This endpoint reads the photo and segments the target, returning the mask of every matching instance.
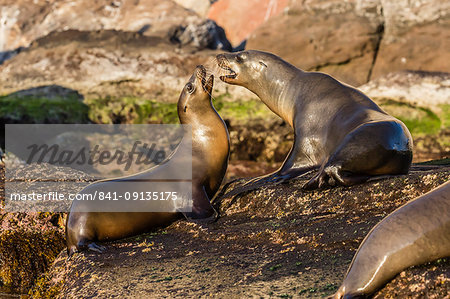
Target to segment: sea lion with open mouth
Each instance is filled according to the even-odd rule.
[[[192,212],[184,213],[187,219],[216,220],[217,214],[210,202],[219,188],[227,169],[230,148],[228,131],[225,124],[212,105],[211,98],[214,76],[208,76],[204,66],[198,66],[189,81],[185,86],[178,101],[178,114],[181,124],[190,124],[192,132],[192,146],[187,151],[192,151]],[[85,212],[85,201],[74,201],[67,218],[66,229],[67,248],[69,256],[78,251],[88,249],[95,251],[102,252],[104,247],[96,244],[95,241],[111,241],[147,232],[157,227],[165,226],[180,218],[182,214],[177,212]],[[170,179],[180,171],[180,163],[186,161],[186,152],[183,148],[183,139],[175,151],[165,162],[146,171],[130,176],[96,182],[86,187],[79,193],[109,192],[116,191],[120,193],[121,186],[133,181],[133,191],[137,189],[145,190],[149,181],[162,178]]]
[[[294,143],[282,166],[274,173],[251,180],[238,192],[252,190],[268,182],[282,182],[317,169],[318,173],[304,185],[304,189],[315,189],[327,185],[339,184],[347,186],[363,182],[374,176],[404,174],[408,172],[412,159],[412,138],[406,126],[400,121],[384,112],[370,99],[357,89],[341,83],[327,74],[316,72],[304,72],[275,55],[259,51],[250,50],[234,53],[224,53],[216,56],[216,61],[221,73],[220,79],[227,83],[245,87],[254,93],[275,113],[294,128]]]

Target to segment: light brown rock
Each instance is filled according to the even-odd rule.
[[[143,36],[136,33],[115,31],[82,32],[73,30],[62,32],[56,32],[36,41],[30,48],[0,65],[0,93],[5,94],[42,85],[59,85],[79,91],[86,97],[129,96],[136,96],[163,101],[177,101],[179,93],[197,64],[202,64],[216,53],[212,51],[204,51],[198,52],[195,48],[189,47],[180,48],[162,38]]]
[[[390,72],[402,70],[413,70],[443,72],[450,72],[450,16],[446,19],[434,23],[422,25],[417,25],[404,32],[398,34],[395,38],[383,38],[380,46],[371,77],[376,78]]]
[[[207,16],[216,22],[219,26],[223,27],[229,39],[233,46],[238,46],[241,42],[247,38],[250,33],[263,23],[273,16],[280,14],[288,4],[288,0],[249,0],[245,1],[237,0],[219,0],[212,5]]]
[[[170,0],[145,0],[133,1],[115,0],[111,1],[105,0],[96,1],[82,0],[71,0],[67,1],[59,0],[39,1],[15,0],[0,0],[0,11],[3,22],[0,26],[0,51],[12,50],[20,46],[27,46],[34,40],[48,34],[53,31],[60,31],[74,29],[83,31],[104,30],[110,29],[137,32],[138,31],[145,35],[156,35],[165,37],[171,28],[178,25],[187,25],[204,21],[196,13],[185,8]]]
[[[366,18],[358,16],[353,11],[348,11],[338,14],[328,14],[305,12],[299,12],[292,10],[287,14],[274,18],[263,25],[251,35],[247,43],[246,49],[255,49],[272,52],[298,67],[305,70],[327,72],[343,82],[353,85],[359,85],[367,81],[367,77],[370,71],[379,37],[377,33],[379,29]]]
[[[274,17],[251,33],[246,48],[259,49],[275,53],[299,67],[308,70],[318,70],[326,72],[351,85],[358,85],[393,71],[404,70],[443,71],[450,72],[450,61],[448,51],[450,47],[449,23],[450,5],[449,1],[427,0],[406,1],[372,0],[352,0],[348,1],[324,0],[291,0],[284,14]]]

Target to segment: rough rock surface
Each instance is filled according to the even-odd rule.
[[[246,49],[256,49],[271,52],[281,57],[285,60],[304,70],[326,72],[347,83],[356,86],[366,82],[372,65],[376,48],[380,38],[378,34],[381,28],[371,23],[368,19],[358,16],[351,11],[347,11],[337,14],[325,14],[321,13],[313,14],[301,11],[290,10],[288,14],[284,14],[269,21],[258,28],[250,37],[246,45]]]
[[[53,31],[60,31],[72,29],[83,31],[110,30],[117,30],[137,32],[147,35],[165,37],[171,28],[183,24],[198,23],[203,21],[195,12],[190,11],[170,0],[147,0],[131,1],[117,0],[111,1],[103,0],[99,1],[47,0],[30,1],[16,0],[1,0],[1,14],[3,19],[0,26],[0,51],[12,50],[20,46],[27,46],[33,41],[48,34]]]
[[[56,256],[64,248],[64,223],[62,214],[46,213],[8,213],[3,210],[5,175],[5,169],[2,161],[0,164],[0,203],[2,207],[0,210],[0,297],[2,297],[4,291],[16,293],[26,293],[34,284],[36,279],[41,273],[46,271],[52,263]]]
[[[450,67],[447,50],[450,46],[449,30],[450,22],[450,7],[448,3],[435,0],[415,1],[353,0],[349,1],[319,0],[291,1],[286,12],[269,20],[253,32],[245,47],[273,52],[302,69],[325,71],[345,82],[356,86],[389,72],[406,69],[450,72]]]
[[[288,0],[249,0],[245,1],[235,0],[220,0],[212,4],[207,17],[217,22],[225,31],[230,42],[236,47],[248,37],[250,33],[256,29],[260,25],[265,22],[271,17],[281,13],[288,3]]]
[[[450,177],[449,166],[433,167],[418,166],[409,174],[346,188],[340,187],[311,192],[304,192],[299,189],[306,180],[298,179],[282,185],[269,185],[234,199],[225,197],[215,202],[222,216],[217,222],[210,224],[196,224],[182,220],[156,232],[107,244],[108,250],[105,254],[87,253],[76,254],[71,260],[66,260],[66,252],[62,252],[49,273],[45,275],[34,292],[35,297],[56,294],[61,298],[92,297],[104,298],[112,294],[121,297],[187,296],[194,297],[211,296],[223,298],[238,297],[323,297],[336,291],[359,244],[372,227],[395,208],[447,181]],[[401,297],[424,295],[430,297],[437,297],[450,291],[450,284],[447,260],[405,270],[385,288]],[[229,184],[224,191],[233,189]]]
[[[448,49],[450,48],[450,13],[435,23],[417,25],[404,32],[399,33],[394,39],[383,38],[378,51],[371,78],[376,78],[389,72],[401,70],[413,70],[450,72],[450,57]]]
[[[17,55],[0,65],[0,95],[45,85],[58,85],[76,90],[86,98],[97,98],[133,96],[163,102],[167,101],[176,102],[183,87],[197,65],[208,63],[212,66],[211,61],[220,52],[207,49],[200,50],[193,42],[182,47],[166,38],[155,36],[147,36],[137,33],[111,30],[89,31],[68,30],[63,32],[54,32],[33,42],[29,48],[23,50]],[[234,98],[238,97],[246,99],[251,98],[251,93],[240,86],[229,86],[217,79],[213,88],[221,93],[231,93]],[[201,39],[195,39],[189,34],[185,34],[185,39],[202,43]],[[220,40],[210,39],[206,42],[218,42]]]
[[[191,45],[199,49],[203,49],[207,48],[212,49],[219,49],[225,51],[231,51],[232,47],[230,43],[227,39],[226,35],[223,29],[217,25],[213,20],[207,20],[203,22],[198,24],[188,24],[187,26],[183,25],[177,26],[170,35],[170,40],[177,43],[181,44],[183,46],[187,45]]]
[[[441,72],[407,71],[394,72],[378,78],[357,88],[372,98],[393,98],[410,104],[433,109],[439,109],[437,106],[445,104],[450,105],[450,73]]]
[[[164,39],[157,37],[143,36],[137,33],[110,30],[85,32],[74,30],[69,30],[62,32],[55,32],[34,42],[31,47],[6,62],[0,66],[0,93],[8,93],[37,86],[55,84],[77,90],[85,96],[90,95],[99,97],[132,95],[141,96],[150,99],[164,94],[166,100],[176,101],[182,88],[196,65],[204,63],[213,53],[208,51],[197,52],[195,48],[186,47],[181,49]]]
[[[173,1],[180,5],[189,10],[195,11],[196,13],[202,17],[206,17],[210,8],[211,4],[211,2],[214,2],[214,0],[175,0]]]

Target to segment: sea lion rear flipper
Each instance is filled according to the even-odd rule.
[[[337,184],[345,186],[349,186],[362,183],[367,181],[371,176],[366,175],[347,173],[337,166],[330,165],[320,170],[318,174],[316,175],[301,188],[307,190],[313,190],[318,189],[328,184],[330,186],[330,181],[334,181],[334,183],[331,183],[333,185]]]
[[[87,245],[88,249],[95,252],[102,253],[105,251],[106,251],[106,247],[99,245],[95,244],[97,243],[92,242]]]

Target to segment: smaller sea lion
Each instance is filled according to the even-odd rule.
[[[386,217],[372,229],[363,241],[353,259],[342,284],[333,298],[356,298],[365,297],[373,293],[399,273],[408,267],[425,263],[441,258],[450,256],[450,181],[405,204]]]
[[[193,203],[192,212],[183,214],[189,219],[215,220],[217,214],[210,202],[220,186],[226,172],[229,156],[229,138],[228,131],[224,122],[215,110],[211,100],[211,95],[214,77],[212,75],[208,76],[204,66],[198,66],[181,93],[178,102],[178,114],[181,124],[191,124],[192,136],[192,148],[187,149],[190,153],[192,149],[192,197]],[[73,201],[66,223],[66,232],[67,248],[69,256],[77,251],[87,249],[102,252],[105,248],[94,243],[98,241],[111,241],[147,232],[157,227],[168,225],[180,217],[182,213],[172,212],[85,212],[85,201]],[[186,161],[186,146],[183,146],[184,137],[180,144],[172,155],[160,165],[138,174],[121,178],[105,180],[93,183],[80,192],[92,194],[96,191],[108,191],[120,189],[120,184],[126,184],[133,181],[133,188],[146,191],[146,181],[152,181],[152,179],[169,179],[176,176],[180,169],[180,163]]]

